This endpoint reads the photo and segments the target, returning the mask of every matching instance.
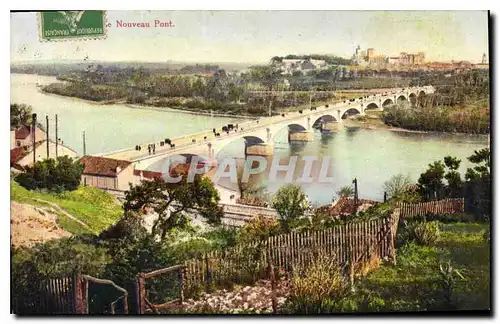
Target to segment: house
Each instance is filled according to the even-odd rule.
[[[113,159],[99,156],[84,156],[79,161],[84,167],[82,174],[81,183],[85,185],[107,190],[125,191],[129,189],[131,185],[139,185],[141,180],[152,180],[162,178],[163,173],[145,170],[136,170],[133,163],[129,161]]]
[[[11,148],[18,147],[27,146],[31,146],[33,142],[32,132],[32,128],[29,126],[23,126],[15,130],[11,131]],[[35,141],[38,142],[46,139],[46,134],[43,130],[36,126],[35,131]],[[14,144],[12,139],[14,136]]]
[[[134,169],[134,175],[136,184],[137,183],[142,180],[148,180],[161,179],[163,176],[164,175],[160,172],[151,171],[145,170],[140,170]]]
[[[97,156],[84,156],[79,161],[84,167],[81,179],[81,183],[85,185],[103,189],[117,190],[124,191],[129,189],[129,183],[135,183],[134,174],[134,167],[133,163],[129,161],[119,160]]]
[[[36,142],[34,153],[32,145],[25,145],[20,147],[16,147],[12,149],[10,155],[11,155],[10,160],[11,167],[18,171],[22,171],[27,166],[33,165],[33,154],[37,154],[36,155],[35,161],[41,161],[47,158],[47,143],[46,139],[41,141]],[[77,156],[77,152],[66,146],[59,144],[57,148],[57,156],[68,156],[74,158]],[[48,158],[56,158],[56,143],[49,140],[49,151]]]

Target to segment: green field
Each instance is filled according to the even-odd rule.
[[[367,291],[380,302],[376,310],[387,311],[414,311],[450,309],[459,310],[486,310],[491,308],[490,293],[490,243],[484,239],[484,233],[488,230],[489,224],[465,223],[441,224],[441,239],[435,244],[431,246],[422,246],[412,243],[408,243],[397,249],[397,266],[384,265],[372,272],[357,285],[361,291]],[[451,265],[463,275],[464,279],[458,277],[453,287],[451,305],[444,305],[443,289],[439,283],[440,275],[439,262],[451,261]]]
[[[88,225],[88,228],[82,225],[61,213],[56,213],[58,216],[58,225],[67,231],[75,234],[89,232],[98,233],[117,221],[123,213],[122,207],[113,195],[107,193],[95,188],[80,186],[77,190],[69,192],[64,192],[60,194],[37,191],[30,191],[22,187],[14,181],[11,181],[11,200],[16,202],[29,204],[37,206],[50,207],[50,205],[36,200],[38,199],[57,204],[59,207],[79,220]]]

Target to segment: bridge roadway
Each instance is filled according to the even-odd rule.
[[[147,144],[142,145],[142,151],[137,151],[134,147],[98,155],[110,158],[132,161],[138,169],[145,169],[157,161],[173,155],[190,154],[203,155],[212,158],[216,158],[221,149],[235,139],[243,138],[252,144],[273,144],[273,137],[285,126],[296,125],[299,131],[311,131],[313,124],[327,116],[334,122],[341,122],[346,117],[347,113],[364,115],[366,109],[375,110],[382,110],[385,106],[412,99],[418,99],[419,96],[434,92],[434,87],[430,86],[402,88],[392,89],[383,93],[378,93],[361,98],[353,99],[317,107],[313,110],[309,109],[301,111],[290,112],[280,115],[262,118],[238,123],[238,128],[227,133],[222,132],[220,128],[215,129],[221,134],[217,138],[213,133],[212,129],[170,139],[175,146],[173,149],[169,145],[159,146],[159,140],[156,144],[155,154],[148,154]]]

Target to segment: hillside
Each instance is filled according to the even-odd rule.
[[[30,191],[25,189],[15,182],[11,180],[11,202],[15,202],[23,204],[23,208],[18,209],[22,214],[25,209],[30,210],[37,206],[40,210],[54,214],[56,216],[54,220],[57,225],[65,231],[73,234],[86,233],[99,233],[110,225],[116,222],[121,216],[123,212],[121,205],[114,196],[95,188],[81,186],[77,190],[70,192],[64,192],[60,194],[37,191]],[[27,215],[20,215],[21,219]]]

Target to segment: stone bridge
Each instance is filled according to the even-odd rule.
[[[358,98],[311,108],[303,111],[289,112],[280,115],[252,120],[239,124],[237,128],[226,132],[219,130],[220,136],[215,136],[212,130],[170,139],[175,145],[174,149],[167,145],[162,147],[157,146],[155,154],[150,155],[147,150],[137,151],[132,148],[106,154],[102,154],[102,156],[119,159],[124,159],[134,162],[137,169],[146,169],[153,164],[170,156],[179,155],[196,155],[216,159],[223,148],[233,141],[244,139],[245,145],[245,155],[272,155],[273,146],[276,136],[282,129],[287,128],[289,132],[289,141],[304,141],[311,140],[313,127],[321,128],[332,123],[340,123],[349,116],[356,115],[364,115],[368,111],[381,111],[387,106],[407,101],[413,104],[423,96],[434,92],[434,87],[430,86],[391,89],[383,93],[379,93]]]

